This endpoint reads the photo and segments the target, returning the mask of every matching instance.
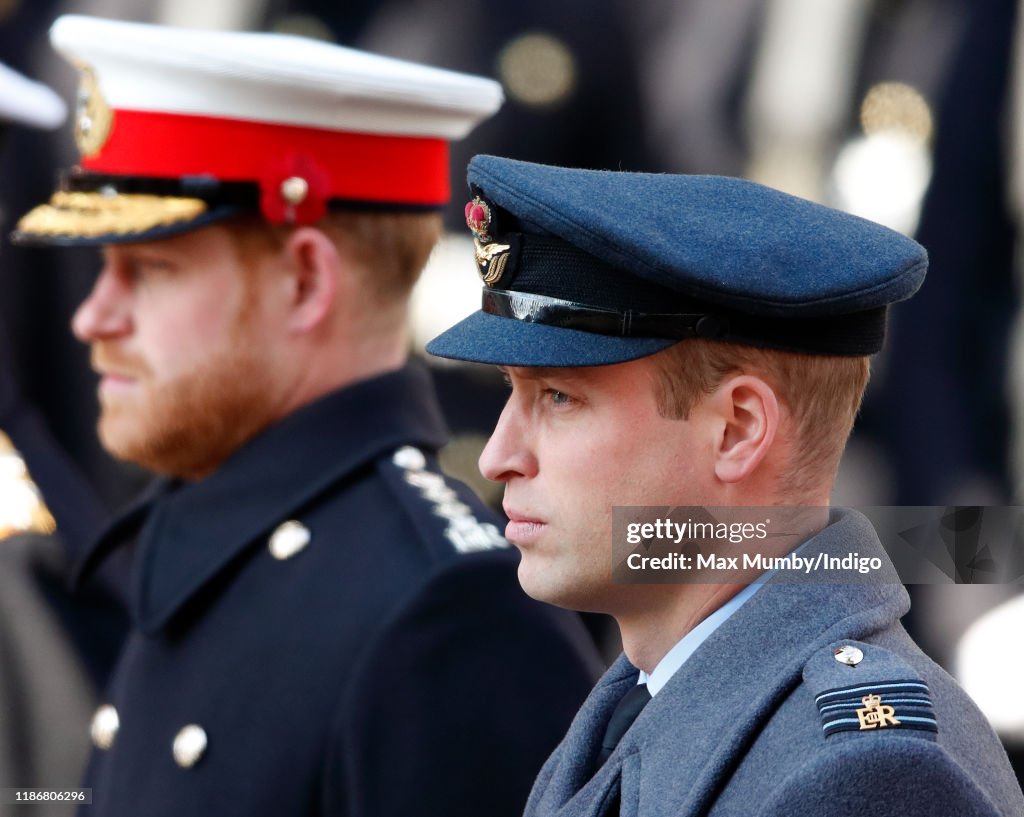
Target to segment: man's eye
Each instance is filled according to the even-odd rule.
[[[557,406],[563,406],[570,405],[574,399],[565,393],[555,389],[547,389],[546,393],[549,397],[551,403]]]
[[[126,266],[126,270],[129,276],[133,279],[138,279],[142,277],[159,275],[164,274],[172,270],[172,265],[167,261],[160,259],[140,258],[129,261]]]

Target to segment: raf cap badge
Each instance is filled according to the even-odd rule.
[[[481,197],[477,196],[471,202],[467,203],[465,209],[466,223],[477,241],[484,242],[490,241],[489,231],[492,218],[490,207]]]
[[[466,222],[474,237],[475,254],[479,272],[485,285],[492,286],[500,279],[508,260],[510,245],[493,242],[489,233],[492,221],[491,207],[481,197],[477,196],[465,206]]]

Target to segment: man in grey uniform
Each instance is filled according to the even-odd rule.
[[[868,378],[868,357],[882,347],[888,305],[911,296],[923,281],[928,259],[920,245],[881,226],[739,179],[569,170],[483,156],[469,164],[473,200],[465,208],[484,285],[482,309],[432,342],[427,350],[441,356],[503,366],[512,395],[479,462],[486,477],[505,483],[506,536],[522,551],[519,580],[530,595],[562,606],[611,614],[619,623],[625,652],[600,681],[536,781],[527,815],[1012,815],[1024,814],[1024,799],[997,738],[968,696],[912,642],[898,621],[910,606],[870,523],[856,511],[832,509],[800,536],[803,558],[858,556],[880,560],[882,580],[837,585],[814,576],[708,583],[616,583],[612,571],[613,506],[827,508],[836,469]]]

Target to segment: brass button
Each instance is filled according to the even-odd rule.
[[[280,560],[288,559],[305,549],[311,539],[310,531],[306,526],[296,520],[290,520],[277,527],[271,535],[269,541],[269,549],[274,558]]]
[[[119,716],[115,706],[108,704],[104,704],[99,707],[94,714],[90,726],[90,735],[94,746],[101,750],[108,750],[113,746],[119,729]]]
[[[173,755],[176,762],[181,768],[191,768],[201,759],[208,745],[208,740],[205,732],[199,725],[191,724],[182,728],[178,733],[173,742]]]
[[[864,654],[859,648],[851,645],[845,645],[834,650],[834,657],[837,662],[850,666],[854,666],[858,664],[863,660]]]
[[[307,197],[309,190],[308,182],[304,178],[296,176],[292,176],[282,182],[280,190],[282,196],[287,203],[294,205],[301,204]]]
[[[403,446],[393,453],[392,463],[398,467],[408,470],[415,471],[423,470],[427,464],[425,455],[418,449],[412,446]]]

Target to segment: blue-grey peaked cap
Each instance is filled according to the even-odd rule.
[[[478,362],[527,366],[582,366],[615,363],[650,355],[683,339],[698,337],[813,354],[868,355],[882,349],[888,305],[908,298],[921,286],[927,267],[927,251],[913,240],[878,224],[748,181],[726,177],[596,171],[554,167],[489,156],[476,156],[469,165],[468,179],[474,198],[467,206],[467,220],[475,237],[478,270],[485,283],[480,310],[427,344],[427,352],[439,356]]]

